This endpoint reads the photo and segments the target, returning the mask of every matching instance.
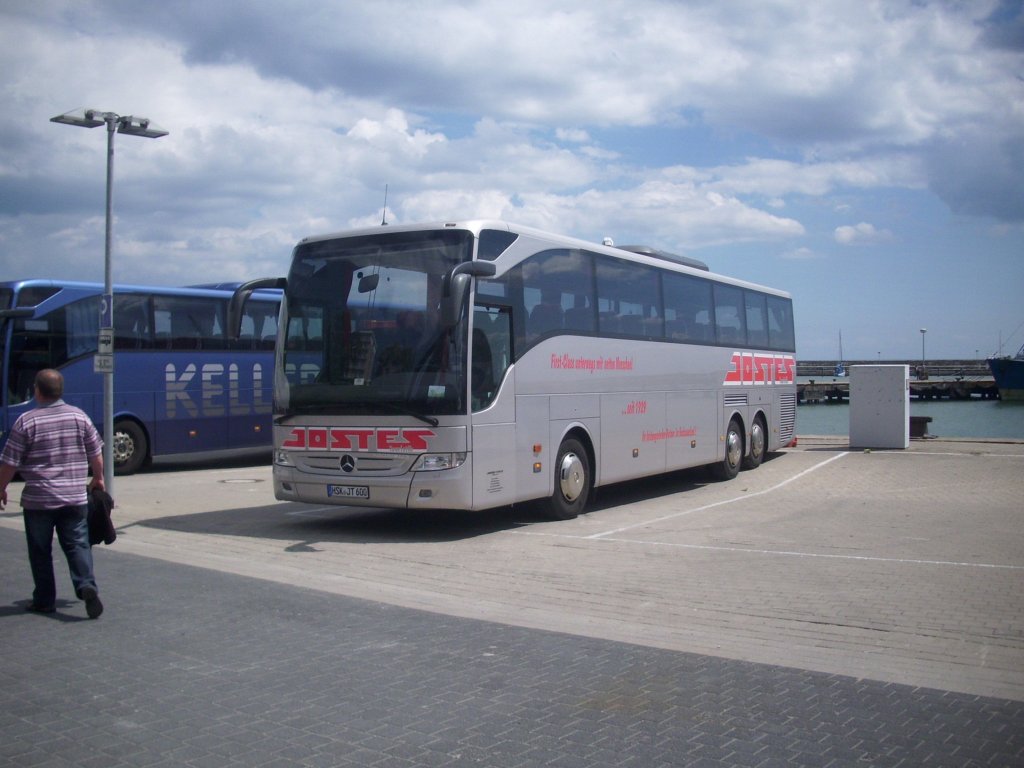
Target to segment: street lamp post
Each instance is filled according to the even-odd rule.
[[[153,126],[148,118],[125,116],[93,109],[86,109],[67,113],[51,118],[51,122],[89,128],[105,125],[107,130],[106,198],[104,269],[104,294],[100,310],[100,330],[94,367],[95,371],[103,373],[104,407],[103,415],[104,437],[103,457],[104,463],[104,483],[109,494],[113,495],[113,447],[114,441],[113,418],[114,402],[113,391],[113,360],[112,349],[113,329],[112,240],[112,207],[114,140],[114,132],[148,138],[159,138],[169,133]]]
[[[920,328],[922,345],[921,362],[919,377],[918,378],[923,380],[927,378],[925,348],[925,335],[927,332],[927,328]]]

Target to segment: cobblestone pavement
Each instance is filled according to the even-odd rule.
[[[437,514],[313,507],[273,501],[267,466],[177,467],[116,481],[118,542],[95,553],[106,612],[99,621],[87,621],[82,603],[65,600],[51,617],[24,612],[31,589],[15,483],[10,507],[0,517],[0,766],[678,766],[1024,766],[1024,444],[928,441],[903,452],[859,452],[829,439],[802,442],[731,483],[710,483],[695,470],[603,489],[590,514],[571,521],[547,522],[523,509]],[[60,594],[70,595],[65,564],[57,553]]]
[[[80,601],[60,601],[57,614],[42,617],[23,610],[32,587],[22,539],[9,508],[0,531],[0,766],[66,766],[108,768],[123,766],[631,766],[1018,766],[1024,764],[1024,702],[968,695],[519,627],[416,610],[130,554],[114,545],[98,552],[98,576],[107,610],[98,621],[88,621]],[[59,594],[70,595],[65,565],[57,554]]]

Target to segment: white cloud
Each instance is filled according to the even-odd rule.
[[[750,158],[742,165],[716,167],[709,171],[716,179],[711,183],[715,187],[738,193],[778,197],[795,194],[811,196],[823,196],[837,189],[866,189],[896,187],[923,187],[924,171],[917,159],[905,154],[883,155],[859,161],[798,162],[768,158]]]
[[[811,249],[806,247],[798,247],[782,254],[783,259],[800,261],[805,260],[809,260],[818,258],[818,254]]]
[[[579,129],[556,128],[556,136],[559,140],[574,143],[582,144],[590,141],[590,137],[586,130]]]
[[[592,239],[643,240],[676,250],[755,242],[789,243],[817,225],[825,235],[836,225],[805,222],[802,201],[819,200],[848,220],[872,216],[850,203],[857,193],[931,188],[959,212],[1012,222],[1024,220],[1019,180],[1024,173],[1021,55],[1011,47],[995,44],[985,20],[996,4],[867,3],[774,1],[754,4],[739,19],[724,5],[637,0],[551,5],[532,0],[513,5],[502,2],[330,4],[311,0],[151,4],[44,0],[0,9],[0,94],[10,108],[0,115],[0,236],[9,270],[59,269],[69,277],[95,278],[97,261],[66,258],[66,251],[102,253],[103,133],[48,124],[48,117],[83,105],[147,115],[172,133],[156,142],[118,136],[115,190],[117,272],[120,279],[180,282],[244,277],[277,269],[297,238],[380,220],[386,184],[390,222],[495,215]],[[847,244],[893,241],[889,222],[835,228],[835,241]]]
[[[887,230],[878,230],[871,223],[862,222],[855,225],[845,225],[836,228],[834,233],[835,241],[843,245],[866,245],[890,241],[893,237],[892,233]]]

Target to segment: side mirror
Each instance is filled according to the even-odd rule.
[[[445,276],[442,289],[441,308],[441,326],[445,329],[451,328],[458,322],[471,281],[471,277],[490,277],[496,273],[496,267],[494,263],[486,261],[471,261],[458,264]]]
[[[358,293],[367,293],[373,291],[378,287],[380,274],[378,273],[360,277],[358,284]]]
[[[8,319],[27,317],[31,317],[34,313],[34,309],[30,307],[16,308],[0,310],[0,333],[3,333]]]
[[[262,278],[246,282],[239,286],[233,293],[228,306],[227,329],[229,338],[234,341],[240,337],[242,317],[245,304],[255,290],[267,288],[285,290],[288,278],[280,277],[278,278]]]
[[[22,307],[20,308],[4,309],[0,311],[0,320],[11,318],[15,318],[32,317],[34,310],[32,307]]]

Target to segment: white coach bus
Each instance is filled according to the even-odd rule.
[[[274,390],[274,486],[277,499],[311,503],[405,508],[481,510],[541,498],[552,518],[569,519],[583,511],[595,487],[699,465],[711,465],[724,480],[760,464],[766,453],[787,445],[794,437],[796,409],[794,324],[791,299],[787,293],[710,273],[703,264],[642,247],[597,245],[496,221],[381,227],[303,239],[295,248],[288,278],[265,278],[242,285],[231,303],[236,318],[254,288],[284,288],[276,356]]]

